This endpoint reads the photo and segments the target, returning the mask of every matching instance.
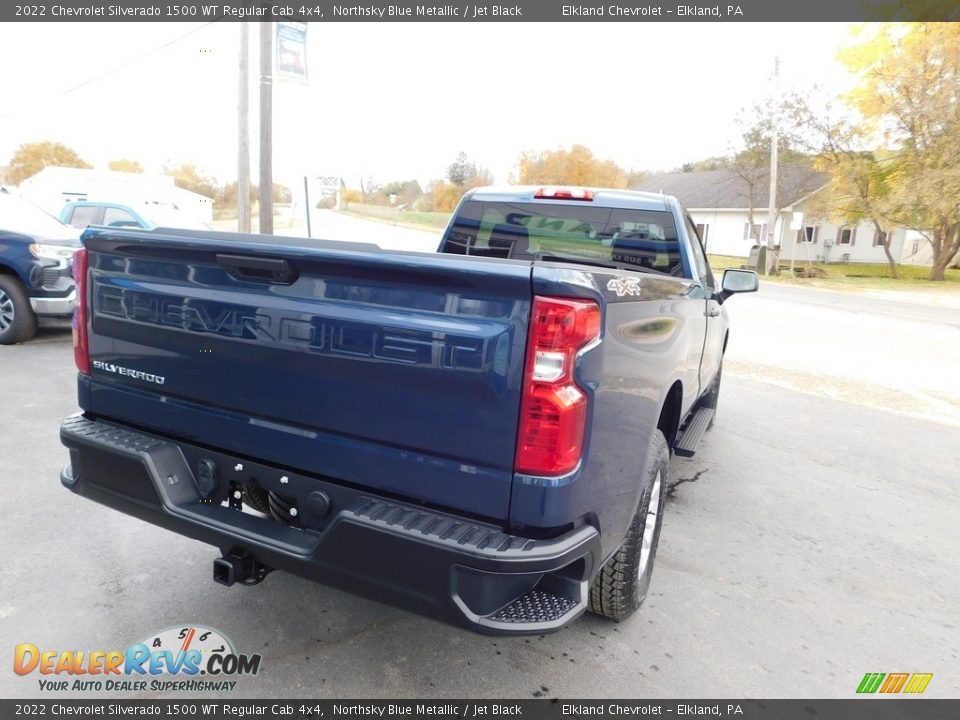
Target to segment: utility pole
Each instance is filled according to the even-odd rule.
[[[775,249],[775,234],[777,215],[776,193],[777,187],[780,103],[779,92],[779,58],[776,56],[774,70],[774,89],[773,94],[770,163],[769,201],[768,212],[767,235],[767,247],[765,267],[761,269],[761,274],[775,274],[778,262],[778,255]]]
[[[259,159],[260,173],[259,200],[259,233],[273,235],[272,168],[272,77],[273,52],[272,35],[273,26],[272,22],[260,22],[260,155]]]
[[[250,160],[249,137],[249,32],[247,23],[240,22],[240,45],[238,107],[238,174],[237,187],[238,231],[248,234],[251,230],[250,201]]]

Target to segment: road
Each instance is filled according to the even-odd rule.
[[[311,216],[311,234],[313,238],[375,244],[384,249],[414,252],[434,252],[439,245],[441,232],[430,232],[392,224],[371,221],[325,209],[316,209]],[[277,229],[277,234],[285,233],[304,238],[307,233],[306,227],[299,227],[289,230]]]
[[[879,409],[892,409],[915,419],[933,419],[960,427],[960,342],[960,308],[925,304],[911,296],[909,300],[899,300],[890,292],[881,298],[764,283],[756,295],[738,296],[727,303],[732,328],[725,369],[741,377],[762,378],[767,382],[825,397],[842,399]]]
[[[217,586],[211,579],[212,549],[96,505],[65,491],[56,478],[67,457],[56,436],[60,419],[75,410],[75,382],[69,333],[46,332],[27,345],[0,348],[0,464],[7,513],[0,527],[0,546],[7,550],[0,594],[0,643],[8,654],[15,643],[30,642],[45,648],[108,649],[125,647],[167,627],[198,622],[224,631],[241,652],[263,654],[263,672],[241,680],[235,697],[851,697],[865,671],[934,672],[927,696],[960,696],[960,629],[958,625],[960,514],[955,454],[960,434],[945,408],[944,417],[924,418],[916,406],[900,407],[884,390],[899,383],[882,369],[916,367],[919,375],[941,367],[960,346],[950,317],[917,317],[915,309],[892,304],[880,315],[858,298],[841,304],[821,295],[764,287],[762,293],[729,301],[734,323],[718,420],[695,458],[671,462],[671,490],[651,594],[640,614],[619,625],[589,616],[553,636],[513,639],[482,637],[280,573],[254,588]],[[7,666],[0,674],[0,697],[40,696],[36,677],[16,677]],[[381,235],[384,226],[357,226],[349,218],[339,229]],[[881,350],[876,372],[850,362]],[[908,386],[919,392],[935,379],[910,376]],[[844,381],[853,389],[844,395],[833,392]]]

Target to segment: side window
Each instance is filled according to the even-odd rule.
[[[96,224],[96,219],[99,208],[92,206],[73,206],[69,220],[69,224],[73,227],[82,229],[92,224]]]
[[[711,290],[715,289],[714,280],[696,228],[688,215],[684,216],[687,233],[690,238],[694,263],[697,269],[698,275]]]
[[[141,227],[141,223],[136,220],[132,214],[125,210],[113,207],[106,207],[104,210],[104,216],[101,224],[107,226]]]

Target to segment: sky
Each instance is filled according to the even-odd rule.
[[[507,182],[520,153],[581,144],[631,170],[669,170],[686,162],[728,153],[737,141],[736,114],[770,93],[774,57],[781,58],[781,88],[803,90],[817,83],[827,95],[839,93],[851,82],[835,52],[850,40],[849,26],[838,23],[369,23],[310,24],[307,33],[309,82],[276,80],[274,98],[274,180],[295,187],[306,176],[340,175],[352,187],[364,176],[379,183],[414,178],[423,184],[442,175],[460,151],[492,172],[496,182]],[[47,139],[64,142],[97,168],[116,158],[136,158],[152,173],[167,163],[191,162],[223,183],[236,178],[239,23],[83,23],[5,23],[0,30],[0,163],[6,165],[19,144]],[[257,173],[258,23],[251,23],[251,163]]]

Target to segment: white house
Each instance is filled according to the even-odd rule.
[[[634,189],[672,194],[689,210],[709,254],[747,257],[753,245],[766,238],[768,216],[769,176],[761,177],[755,184],[752,201],[754,224],[749,223],[750,196],[744,179],[731,170],[660,174],[646,179]],[[871,221],[855,225],[837,225],[835,220],[815,216],[814,206],[830,206],[820,194],[827,192],[827,175],[797,167],[783,167],[780,173],[780,199],[787,202],[779,214],[773,232],[776,244],[781,246],[780,260],[843,262],[887,263],[882,240]],[[891,230],[890,251],[899,264],[930,265],[932,261],[931,245],[916,232],[898,227]]]
[[[212,222],[213,202],[209,197],[177,187],[173,177],[166,175],[153,175],[102,170],[70,168],[49,166],[22,182],[20,186],[21,196],[57,216],[66,203],[83,200],[119,203],[136,207],[146,203],[154,203],[174,206],[183,212],[204,222]]]

